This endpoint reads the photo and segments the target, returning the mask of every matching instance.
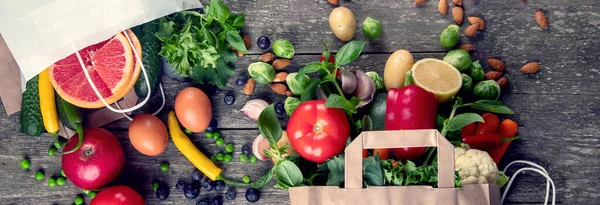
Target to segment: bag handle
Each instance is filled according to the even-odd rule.
[[[385,148],[398,148],[421,147],[437,147],[438,163],[438,188],[454,188],[454,149],[451,143],[435,129],[425,129],[423,130],[410,130],[388,131],[375,131],[363,132],[354,139],[345,149],[345,188],[356,189],[362,189],[363,185],[362,149]]]

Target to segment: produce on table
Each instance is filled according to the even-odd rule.
[[[438,59],[426,58],[419,61],[413,65],[412,72],[414,84],[426,90],[435,94],[439,103],[445,102],[458,93],[462,85],[462,78],[460,72],[451,65]]]
[[[254,99],[246,102],[244,106],[239,110],[245,113],[244,114],[254,120],[258,120],[258,118],[261,112],[269,105],[266,101],[259,99]]]
[[[468,69],[470,66],[472,62],[470,54],[466,51],[461,49],[456,49],[449,52],[448,52],[446,56],[444,57],[444,61],[450,64],[460,71],[464,71]]]
[[[21,168],[25,169],[29,169],[30,167],[30,163],[31,163],[29,159],[26,158],[26,159],[21,160],[20,163]]]
[[[90,205],[144,205],[145,203],[142,197],[133,189],[127,186],[121,185],[117,185],[119,186],[114,186],[103,189],[90,201]]]
[[[447,48],[451,48],[457,45],[459,38],[459,33],[460,27],[456,25],[450,25],[445,29],[443,30],[440,36],[440,41],[441,45]]]
[[[506,179],[499,180],[499,178],[507,177],[501,172],[498,169],[492,158],[484,151],[479,150],[475,149],[471,149],[467,146],[461,147],[455,147],[454,149],[455,169],[459,174],[463,184],[497,184],[501,186],[508,180],[504,180]]]
[[[471,93],[471,92],[473,88],[473,79],[469,76],[468,75],[463,73],[462,75],[461,73],[462,81],[462,85],[460,89],[461,92],[466,93]]]
[[[251,188],[249,188],[245,193],[245,197],[248,202],[253,202],[251,203],[257,202],[260,198],[260,193],[257,189]]]
[[[85,137],[80,149],[70,154],[62,154],[62,168],[66,176],[74,185],[83,189],[92,190],[96,190],[100,189],[109,183],[119,175],[125,164],[124,153],[120,143],[112,133],[100,128],[89,128],[84,130]],[[65,150],[71,150],[78,144],[79,138],[76,136],[70,138],[65,147]]]
[[[246,54],[247,50],[243,39],[240,34],[240,28],[245,24],[245,18],[243,14],[235,14],[231,12],[227,5],[219,0],[211,0],[209,4],[205,7],[205,14],[194,11],[184,11],[178,12],[172,17],[164,17],[159,20],[159,29],[156,33],[156,37],[162,42],[162,47],[159,54],[168,60],[169,64],[172,64],[177,73],[183,77],[188,77],[193,79],[195,83],[204,84],[210,83],[220,87],[226,86],[228,76],[234,72],[231,64],[237,60],[236,51],[238,51],[242,54]],[[231,50],[232,46],[235,50]]]
[[[462,142],[469,145],[470,147],[474,149],[485,150],[498,147],[504,143],[507,142],[514,140],[519,138],[520,137],[507,138],[503,138],[501,135],[497,134],[480,134],[476,135],[468,136],[462,138]]]
[[[170,191],[169,187],[165,185],[159,185],[155,193],[156,197],[160,200],[165,200],[169,197]]]
[[[256,62],[249,65],[248,70],[249,73],[256,82],[262,84],[266,85],[270,84],[273,80],[275,76],[275,70],[272,65],[262,62]]]
[[[225,194],[225,198],[228,200],[235,200],[236,196],[236,192],[233,190],[228,190]]]
[[[371,71],[369,72],[367,72],[366,75],[370,77],[373,81],[375,85],[375,89],[378,90],[382,90],[384,87],[383,79],[377,72]]]
[[[518,130],[518,126],[517,123],[509,119],[504,119],[500,124],[498,129],[497,132],[502,138],[510,138],[515,137]],[[505,141],[507,142],[503,142],[500,146],[493,148],[487,150],[488,153],[492,158],[497,165],[500,161],[507,150],[511,142],[512,141]]]
[[[354,15],[351,10],[345,7],[338,7],[333,9],[329,16],[329,24],[332,31],[336,37],[342,41],[347,41],[351,40],[354,36],[356,31],[356,21]]]
[[[285,101],[284,106],[285,111],[288,116],[291,116],[294,111],[302,102],[301,100],[295,97],[287,97]]]
[[[265,139],[262,135],[258,135],[255,139],[253,143],[252,151],[254,155],[257,159],[262,160],[266,160],[270,158],[266,155],[264,151],[269,149],[272,153],[276,151],[270,147],[269,142],[269,141]],[[289,139],[286,131],[282,131],[282,135],[280,139],[276,143],[278,147],[287,147],[289,148],[285,149],[285,154],[282,154],[283,157],[285,157],[297,154],[297,153],[292,146]],[[275,165],[278,161],[278,158],[271,158],[271,159]]]
[[[162,164],[161,162],[160,168],[162,172],[168,172],[169,168],[169,163],[165,162],[163,162]]]
[[[40,106],[40,101],[38,89],[39,74],[26,83],[26,89],[22,96],[21,109],[20,118],[21,126],[20,130],[27,135],[32,136],[38,136],[42,134],[45,130],[41,111]]]
[[[56,179],[52,177],[49,178],[47,183],[49,187],[53,187],[57,186]]]
[[[184,188],[184,196],[188,199],[195,199],[199,196],[200,192],[200,186],[196,183],[188,183]]]
[[[233,105],[235,103],[235,99],[233,95],[229,94],[226,94],[224,98],[224,103],[228,105]]]
[[[140,114],[133,119],[129,126],[129,139],[134,148],[144,155],[151,156],[156,156],[162,153],[165,149],[168,143],[168,136],[167,131],[165,126],[160,119],[155,116],[148,114]]]
[[[477,81],[480,81],[484,79],[485,72],[484,71],[479,61],[474,61],[469,68],[468,73],[469,71],[469,76],[473,79]]]
[[[188,87],[179,92],[175,100],[175,112],[182,125],[193,132],[201,132],[207,129],[211,123],[212,113],[212,106],[210,101],[205,93],[201,90],[197,88],[192,87]]]
[[[56,184],[60,186],[63,186],[66,182],[66,178],[64,177],[60,177],[56,179]]]
[[[275,105],[275,112],[280,115],[284,114],[285,112],[284,103],[280,102],[277,102]]]
[[[357,84],[357,77],[350,71],[346,69],[344,69],[340,71],[341,73],[339,78],[341,82],[341,88],[344,94],[351,94],[356,90]],[[309,80],[306,81],[309,82]]]
[[[380,21],[370,17],[368,17],[363,21],[362,28],[363,32],[367,38],[371,39],[375,39],[381,36],[381,35],[383,31],[382,26]]]
[[[388,93],[378,93],[374,98],[373,102],[372,102],[370,110],[369,115],[373,123],[373,125],[372,130],[376,131],[377,130],[385,130],[386,110]]]
[[[140,74],[141,70],[140,66],[137,62],[132,49],[127,39],[124,34],[119,33],[110,39],[84,48],[79,51],[82,61],[87,68],[90,76],[96,82],[95,85],[108,104],[112,104],[121,98],[132,89]],[[65,100],[70,103],[82,108],[100,108],[105,106],[98,97],[92,88],[84,74],[76,53],[56,62],[48,68],[52,85],[58,94]],[[138,53],[142,53],[141,45],[137,37],[131,30],[127,30],[126,32]]]
[[[289,40],[285,39],[277,39],[272,45],[273,52],[276,56],[281,58],[290,59],[294,56],[295,52],[295,49],[293,45]]]
[[[383,79],[386,90],[388,91],[392,88],[401,89],[404,85],[405,73],[413,68],[414,60],[412,54],[406,50],[398,50],[393,53],[388,59],[385,66],[384,75]]]
[[[36,180],[40,181],[43,180],[44,176],[45,177],[43,172],[40,170],[36,172],[34,176]]]
[[[349,124],[345,114],[342,109],[326,107],[325,100],[310,100],[302,103],[293,113],[288,123],[287,133],[291,134],[289,139],[293,148],[297,151],[299,155],[305,159],[318,163],[322,163],[326,160],[342,152],[345,146],[346,141],[350,133]]]
[[[481,116],[484,120],[484,122],[478,123],[476,129],[475,134],[479,135],[484,134],[491,134],[496,133],[497,130],[500,123],[499,117],[494,114],[490,113],[485,113]]]
[[[156,93],[158,84],[160,83],[161,65],[161,59],[158,54],[161,48],[161,43],[155,35],[155,32],[158,31],[158,20],[155,20],[148,23],[132,28],[132,30],[139,38],[140,44],[141,42],[142,53],[138,53],[142,59],[142,63],[146,71],[147,77],[147,80],[144,76],[143,71],[142,73],[135,83],[134,88],[136,95],[140,98],[145,98],[149,93],[151,97]],[[146,83],[146,79],[149,83],[150,87],[149,89]]]
[[[55,95],[56,103],[56,110],[57,108],[59,118],[62,124],[68,128],[76,131],[78,135],[79,139],[77,145],[71,150],[64,150],[63,154],[69,154],[78,150],[83,142],[84,134],[83,121],[83,117],[80,111],[80,108],[64,100],[57,94]],[[59,144],[58,148],[62,147],[58,141],[55,141],[55,148],[57,144]]]
[[[289,73],[286,78],[286,82],[292,93],[296,95],[300,95],[306,89],[310,83],[311,79],[306,75],[301,73],[293,72],[294,73]]]
[[[356,106],[358,107],[362,107],[370,103],[373,99],[373,97],[376,91],[376,89],[374,81],[367,75],[363,72],[359,70],[357,70],[353,71],[354,76],[355,75],[357,83],[357,88],[354,93],[354,97],[361,99],[361,102]]]
[[[498,100],[500,96],[501,90],[500,86],[499,85],[496,81],[492,80],[485,80],[487,81],[482,81],[476,84],[473,90],[473,94],[478,97],[482,99]]]
[[[257,40],[257,44],[259,48],[264,49],[262,50],[269,48],[271,43],[269,38],[266,36],[260,36]]]
[[[40,101],[40,108],[43,120],[44,126],[47,132],[52,135],[56,140],[58,136],[59,127],[59,123],[58,116],[55,104],[55,97],[54,90],[50,81],[50,77],[47,68],[39,74],[38,83],[39,88],[38,90]]]

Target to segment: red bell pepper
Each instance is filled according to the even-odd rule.
[[[412,78],[410,71],[406,74],[405,85],[403,88],[399,89],[392,88],[388,93],[386,108],[385,130],[403,130],[426,129],[434,129],[437,113],[437,97],[432,93],[427,91],[420,87],[414,85],[410,85]],[[413,160],[421,156],[425,152],[425,147],[419,147],[417,148],[397,148],[391,150],[393,155],[400,160],[405,160],[409,159]]]

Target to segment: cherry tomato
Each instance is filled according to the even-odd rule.
[[[330,55],[328,59],[328,62],[335,63],[335,58],[334,60],[335,56],[334,58],[335,55],[330,53]],[[324,61],[325,57],[325,53],[323,53],[320,57],[320,62]]]
[[[145,203],[143,199],[136,191],[129,187],[124,185],[115,186],[106,188],[101,191],[91,200],[90,205],[144,205]]]
[[[486,113],[482,115],[484,122],[480,123],[477,124],[476,132],[475,133],[476,135],[487,134],[491,134],[495,133],[498,128],[500,122],[499,117],[494,114],[490,113]]]
[[[325,100],[312,100],[301,103],[292,114],[289,121],[287,129],[287,133],[291,144],[294,149],[303,158],[316,163],[322,163],[326,160],[340,153],[344,150],[347,139],[350,134],[350,126],[345,113],[342,109],[325,107]]]
[[[389,159],[389,153],[390,149],[374,149],[373,152],[373,154],[377,153],[379,157],[379,159]]]

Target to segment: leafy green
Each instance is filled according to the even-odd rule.
[[[278,185],[283,188],[286,189],[290,187],[301,186],[303,185],[303,181],[304,179],[300,170],[297,165],[290,161],[286,160],[280,162],[276,164],[275,168],[275,176],[278,182]]]
[[[354,114],[358,113],[357,112],[356,106],[361,102],[361,98],[352,97],[351,101],[346,99],[346,98],[336,94],[330,94],[325,104],[326,107],[339,108],[343,109],[347,112]]]
[[[264,109],[260,114],[258,120],[258,125],[260,133],[268,140],[270,147],[277,150],[277,143],[282,135],[282,129],[278,119],[275,113],[274,106],[272,103],[271,105]]]
[[[263,176],[258,178],[258,179],[253,182],[252,187],[258,189],[263,187],[270,181],[274,174],[274,169],[272,168]]]
[[[498,175],[497,186],[498,184],[501,188],[503,186],[509,181],[510,177],[507,176],[504,172],[500,171],[499,170]]]
[[[348,64],[349,63],[355,60],[361,53],[363,49],[367,42],[359,41],[351,41],[340,48],[335,57],[335,60],[337,67]]]
[[[314,99],[314,98],[316,94],[317,85],[320,83],[320,80],[312,80],[308,86],[302,91],[301,96],[301,101],[303,102]]]
[[[382,169],[380,164],[378,155],[374,155],[376,156],[371,156],[364,159],[363,160],[363,179],[365,183],[369,186],[383,186],[384,184],[384,179]]]
[[[326,167],[328,171],[327,176],[327,181],[326,185],[331,186],[340,186],[343,181],[344,183],[344,176],[345,170],[344,172],[345,160],[344,155],[343,153],[337,156],[336,156],[331,159],[326,161],[324,165],[322,167]]]
[[[494,100],[480,100],[469,104],[471,108],[490,112],[501,114],[514,114],[514,112],[510,108],[506,106],[501,102]]]
[[[458,115],[457,115],[450,119],[444,129],[448,131],[456,131],[460,130],[465,126],[471,123],[476,122],[483,122],[483,118],[479,115],[475,113],[466,113]]]

